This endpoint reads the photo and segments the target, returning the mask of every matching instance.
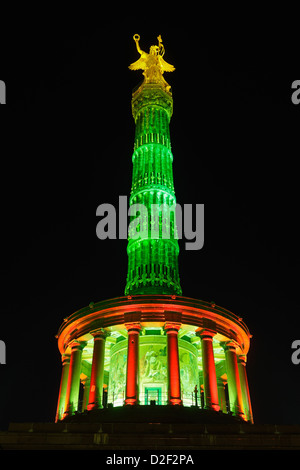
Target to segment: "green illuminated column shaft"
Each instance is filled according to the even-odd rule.
[[[132,159],[133,163],[133,171],[131,195],[130,199],[131,221],[140,218],[135,233],[129,229],[129,235],[127,251],[128,255],[128,271],[125,295],[132,294],[182,294],[178,268],[178,258],[179,248],[176,233],[176,222],[175,211],[176,201],[174,189],[172,164],[173,158],[171,150],[169,124],[172,113],[173,103],[171,92],[157,84],[144,84],[133,94],[132,103],[132,111],[136,126],[134,150]]]
[[[242,393],[240,378],[238,368],[237,358],[236,351],[236,345],[233,341],[228,341],[223,345],[225,353],[226,363],[226,367],[228,383],[229,396],[230,406],[230,411],[235,415],[245,419],[244,412]]]
[[[245,415],[247,420],[253,423],[253,417],[249,388],[246,370],[246,356],[240,355],[238,358],[238,367],[241,385],[243,402]]]
[[[68,379],[70,363],[70,355],[64,354],[62,356],[62,370],[61,379],[57,409],[56,418],[55,423],[63,417],[65,401],[67,390]]]

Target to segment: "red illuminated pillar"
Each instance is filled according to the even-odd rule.
[[[73,413],[78,410],[79,392],[80,384],[81,362],[82,352],[86,344],[86,342],[74,341],[71,346],[71,353],[70,366],[69,370],[67,387],[65,403],[65,416],[75,414]]]
[[[205,398],[205,409],[212,409],[218,412],[220,408],[218,396],[217,382],[215,366],[213,348],[213,338],[216,333],[215,331],[207,329],[196,330],[196,333],[201,339],[202,366],[203,370],[204,394]]]
[[[178,332],[181,326],[181,323],[167,322],[164,327],[167,335],[167,344],[168,366],[168,386],[169,404],[174,405],[182,405],[181,395],[180,374],[179,358],[178,339]]]
[[[230,407],[230,411],[235,415],[245,419],[243,404],[241,385],[238,368],[236,350],[236,346],[234,342],[230,341],[221,345],[224,347],[226,363],[226,367],[228,384],[228,390]]]
[[[56,415],[55,422],[62,419],[64,411],[65,405],[65,401],[67,388],[68,378],[70,363],[70,355],[66,354],[62,354],[62,370],[58,402]]]
[[[241,385],[243,402],[244,406],[244,409],[247,420],[253,423],[253,416],[251,402],[248,382],[246,370],[246,356],[244,355],[240,355],[238,359],[238,366]]]
[[[92,367],[90,384],[90,388],[88,410],[90,410],[102,408],[103,392],[104,363],[105,353],[105,347],[106,337],[108,336],[108,332],[102,328],[91,333],[94,337],[94,345]]]
[[[138,404],[138,371],[139,349],[139,335],[141,328],[140,323],[127,323],[125,325],[128,332],[128,341],[127,364],[126,389],[125,405],[134,405]]]

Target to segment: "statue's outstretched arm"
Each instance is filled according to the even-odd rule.
[[[136,44],[137,51],[142,55],[144,53],[143,49],[142,51],[139,45],[140,36],[137,34],[136,33],[133,37],[134,40]]]

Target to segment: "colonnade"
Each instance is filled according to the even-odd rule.
[[[246,369],[246,356],[237,354],[237,346],[234,341],[230,340],[220,343],[225,352],[226,374],[227,378],[230,412],[234,415],[248,421],[253,422],[252,411]],[[80,379],[82,352],[87,342],[74,340],[70,346],[71,350],[70,354],[62,354],[62,372],[57,410],[56,421],[63,419],[67,416],[74,414],[78,410]],[[213,346],[213,339],[216,334],[215,330],[204,328],[198,328],[195,333],[200,338],[202,359],[204,398],[204,409],[227,412],[224,379],[217,378]],[[105,329],[101,328],[91,333],[94,338],[94,345],[91,374],[89,386],[85,387],[85,394],[84,401],[88,400],[87,409],[92,410],[102,408],[105,347],[105,343],[108,333]],[[180,373],[178,339],[178,333],[181,327],[181,323],[171,322],[166,322],[164,328],[167,340],[168,390],[168,401],[170,405],[182,405],[180,378]],[[140,322],[125,323],[128,334],[126,385],[125,405],[135,405],[139,403],[138,377]]]
[[[83,341],[73,341],[71,344],[71,354],[62,354],[62,371],[57,410],[56,417],[56,421],[60,420],[67,416],[74,414],[78,409],[79,399],[80,377],[82,352],[87,343]],[[104,329],[101,328],[90,333],[94,338],[94,344],[92,364],[91,377],[89,383],[86,383],[85,392],[88,391],[88,405],[85,407],[89,410],[102,408],[104,368],[105,348],[106,339],[109,333]],[[85,393],[84,401],[87,401],[87,393]]]

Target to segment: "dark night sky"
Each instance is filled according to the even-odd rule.
[[[253,335],[247,366],[255,423],[300,424],[300,367],[291,363],[291,343],[300,337],[299,309],[297,296],[299,291],[298,216],[299,171],[297,167],[300,106],[291,103],[291,83],[300,77],[292,43],[283,44],[279,31],[266,30],[258,37],[255,24],[249,31],[218,31],[205,25],[205,20],[175,24],[164,20],[144,22],[132,18],[121,21],[99,21],[97,26],[70,30],[40,25],[27,30],[12,42],[8,37],[0,72],[0,79],[6,80],[8,105],[1,109],[1,161],[2,281],[0,339],[6,342],[8,364],[0,366],[0,428],[14,421],[54,421],[61,368],[55,336],[63,318],[91,302],[123,295],[127,269],[126,240],[98,240],[95,235],[97,206],[104,202],[117,205],[119,195],[130,195],[134,123],[131,113],[131,90],[142,78],[141,72],[131,72],[127,66],[138,58],[132,37],[135,32],[141,34],[141,47],[147,50],[161,33],[166,49],[165,59],[176,66],[176,72],[165,75],[173,90],[174,112],[170,126],[174,161],[173,167],[176,193],[178,203],[205,203],[205,245],[201,251],[185,251],[181,242],[179,266],[184,295],[214,302],[243,317]]]

